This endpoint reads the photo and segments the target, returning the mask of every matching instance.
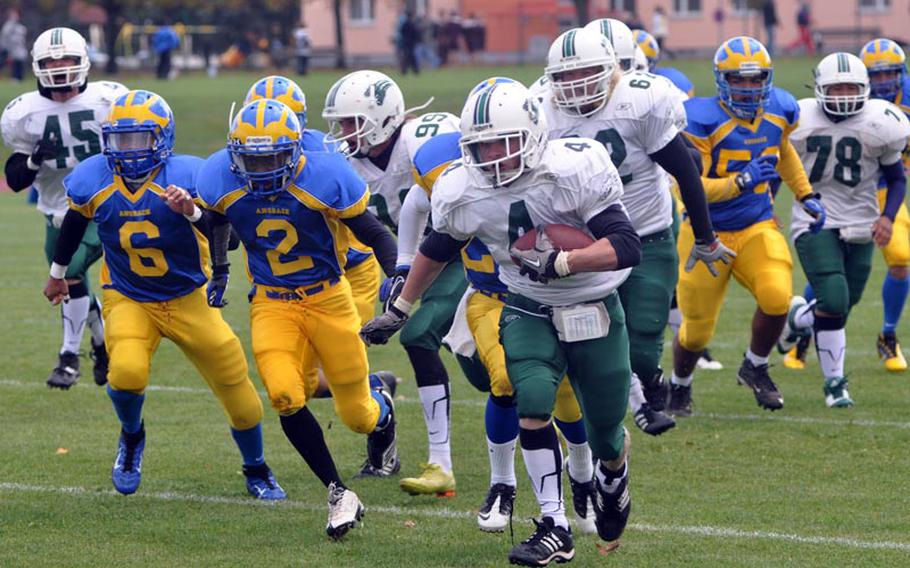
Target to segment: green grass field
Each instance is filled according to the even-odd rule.
[[[271,507],[246,498],[238,455],[221,411],[192,367],[171,344],[163,343],[155,358],[145,411],[148,439],[142,488],[131,498],[114,494],[109,478],[119,427],[106,394],[92,383],[89,360],[83,360],[83,381],[68,392],[49,391],[44,384],[60,343],[60,316],[40,295],[48,271],[41,251],[44,221],[20,195],[0,194],[0,362],[0,566],[212,566],[427,567],[505,565],[510,536],[479,533],[473,517],[485,494],[489,476],[483,426],[484,396],[472,389],[447,354],[453,389],[453,454],[459,494],[453,499],[413,498],[400,492],[394,480],[351,482],[368,508],[365,525],[337,544],[324,537],[325,491],[282,435],[275,412],[265,408],[266,457],[291,499]],[[698,373],[694,393],[697,414],[658,439],[645,437],[628,421],[633,438],[632,476],[633,514],[620,550],[604,558],[592,537],[577,536],[576,565],[673,566],[897,566],[910,564],[910,514],[907,509],[910,386],[906,375],[887,375],[876,358],[875,339],[881,316],[880,287],[885,267],[878,254],[865,298],[850,318],[848,368],[856,409],[842,411],[825,409],[819,368],[813,357],[802,374],[776,366],[771,370],[786,398],[786,409],[773,415],[758,409],[750,392],[736,385],[734,377],[747,341],[754,301],[736,285],[731,285],[712,349],[726,369]],[[229,73],[214,80],[195,74],[166,84],[143,77],[123,77],[128,86],[155,90],[169,101],[176,115],[178,151],[204,155],[224,144],[229,103],[241,100],[255,76]],[[399,389],[399,442],[405,476],[416,473],[426,454],[426,437],[416,389],[404,352],[396,345],[370,349],[372,367],[394,370],[406,380]],[[457,113],[470,86],[491,74],[510,75],[529,83],[541,73],[540,67],[437,70],[400,81],[410,106],[435,96],[433,108]],[[348,431],[335,417],[328,400],[312,402],[344,476],[353,476],[364,453],[365,439]],[[800,97],[810,96],[811,60],[783,60],[778,63],[775,81]],[[236,271],[225,316],[248,349],[250,342],[245,283]],[[537,509],[521,463],[514,538],[526,538]],[[300,82],[309,95],[311,126],[322,128],[321,101],[337,74],[320,72]],[[679,62],[704,95],[713,91],[709,62]],[[0,85],[0,102],[32,86]],[[790,201],[785,191],[777,211],[786,220]],[[800,290],[804,280],[798,265],[794,281]],[[899,332],[910,339],[906,319]]]

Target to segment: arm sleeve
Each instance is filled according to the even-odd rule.
[[[341,219],[349,227],[359,241],[372,248],[377,259],[382,267],[384,273],[388,276],[394,275],[396,266],[397,248],[394,238],[387,228],[370,212],[365,211],[359,215]]]
[[[430,232],[420,245],[420,253],[436,262],[442,262],[446,263],[454,259],[460,252],[463,247],[467,245],[468,240],[458,240],[447,234],[431,230]]]
[[[651,155],[652,159],[677,180],[681,197],[691,221],[694,234],[697,240],[701,242],[709,242],[713,235],[713,229],[701,180],[684,140],[684,137],[677,134],[666,146]]]
[[[38,170],[32,170],[27,164],[29,156],[25,154],[16,152],[12,154],[8,159],[5,165],[4,172],[8,186],[16,193],[31,186],[37,177]]]
[[[421,186],[415,184],[410,189],[401,208],[398,231],[397,256],[397,265],[410,265],[413,261],[421,234],[426,226],[430,212],[430,201],[426,193]]]
[[[887,185],[887,190],[884,208],[882,214],[887,217],[893,222],[899,210],[905,199],[907,182],[901,161],[898,161],[890,165],[881,165],[880,168]]]
[[[70,209],[65,215],[55,247],[53,261],[59,265],[68,266],[79,247],[90,220],[77,211]]]
[[[231,232],[231,226],[227,217],[212,210],[206,210],[203,217],[200,222],[204,220],[208,227],[208,232],[210,236],[210,252],[211,262],[213,266],[222,266],[228,264],[228,251]]]
[[[614,204],[599,213],[587,221],[588,228],[596,238],[607,238],[617,254],[617,265],[616,270],[627,268],[638,265],[641,259],[641,245],[640,240],[623,207],[619,204]]]
[[[798,153],[789,140],[789,132],[786,132],[783,138],[780,150],[781,154],[777,169],[784,183],[785,182],[799,201],[813,193],[813,190]]]

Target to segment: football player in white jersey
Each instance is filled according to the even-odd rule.
[[[45,255],[50,264],[63,218],[69,209],[62,181],[77,164],[102,151],[101,122],[106,118],[112,102],[128,89],[116,82],[88,82],[89,60],[86,42],[77,31],[61,27],[44,31],[36,40],[32,50],[33,70],[37,78],[38,89],[19,96],[7,105],[0,118],[0,129],[5,143],[13,152],[5,164],[6,182],[14,192],[35,187],[38,193],[37,208],[46,218]],[[99,302],[90,294],[87,273],[90,266],[103,256],[95,225],[91,223],[65,276],[69,284],[69,299],[62,304],[63,342],[58,355],[58,363],[47,379],[48,387],[68,389],[80,378],[79,353],[84,328],[88,322],[91,334],[94,381],[100,386],[107,382],[108,359],[104,344],[104,331]]]
[[[495,83],[470,95],[461,115],[461,160],[454,161],[436,181],[432,203],[433,230],[424,239],[402,291],[386,312],[363,327],[361,335],[369,343],[383,343],[406,324],[413,303],[468,241],[475,236],[487,245],[509,292],[500,320],[501,339],[517,406],[523,457],[542,513],[532,536],[511,549],[509,561],[531,567],[572,560],[575,552],[562,498],[561,475],[563,459],[552,417],[557,388],[566,371],[580,402],[591,449],[598,463],[595,467],[595,524],[600,538],[614,544],[623,532],[631,506],[626,458],[631,440],[622,425],[626,410],[630,372],[625,317],[616,291],[640,259],[640,242],[621,201],[622,183],[604,147],[592,139],[576,138],[547,142],[547,120],[531,92],[519,83]],[[550,224],[567,224],[592,236],[592,245],[568,252],[555,250],[544,228]],[[523,251],[513,246],[522,234],[536,228],[535,247]],[[578,317],[588,322],[585,333],[572,324]]]
[[[364,70],[349,74],[337,81],[328,92],[323,114],[329,126],[329,137],[343,146],[351,164],[370,187],[370,210],[397,233],[402,204],[409,190],[415,185],[412,172],[414,155],[424,142],[437,135],[458,130],[458,117],[444,112],[427,113],[409,120],[410,110],[405,110],[404,97],[398,85],[386,75],[376,71]],[[402,334],[401,340],[413,367],[427,427],[429,446],[427,465],[419,476],[399,480],[402,489],[412,494],[454,495],[455,485],[451,459],[449,377],[439,355],[442,338],[451,326],[458,303],[467,286],[460,259],[455,259],[447,268],[445,273],[421,299],[421,307]],[[411,266],[402,263],[396,270],[396,276],[383,282],[380,299],[384,301],[398,292]],[[393,472],[375,471],[366,462],[361,474],[383,476]]]
[[[799,296],[793,297],[780,347],[786,353],[800,337],[814,331],[816,348],[824,379],[825,400],[828,407],[848,407],[854,404],[848,392],[844,366],[846,347],[845,324],[851,308],[859,302],[870,272],[874,246],[885,247],[891,239],[892,225],[906,194],[906,180],[901,158],[910,137],[910,122],[899,108],[885,100],[869,98],[870,86],[866,67],[858,57],[847,53],[834,53],[825,57],[815,69],[815,97],[800,100],[800,121],[790,138],[807,171],[814,190],[822,196],[827,214],[824,228],[815,234],[808,231],[812,220],[797,203],[793,207],[790,233],[816,299],[809,303]],[[876,187],[880,176],[888,184],[885,205],[880,211]]]
[[[605,36],[587,28],[577,28],[560,35],[550,48],[546,73],[549,78],[550,94],[542,106],[549,125],[549,138],[585,137],[595,139],[609,151],[623,183],[623,202],[642,242],[642,260],[619,291],[624,309],[630,316],[627,323],[631,345],[632,387],[630,401],[636,424],[647,433],[657,435],[674,426],[675,421],[661,411],[665,408],[667,389],[660,364],[663,348],[663,335],[677,278],[678,261],[672,228],[674,204],[667,172],[677,179],[681,196],[698,234],[688,266],[701,259],[711,267],[714,261],[728,262],[734,255],[717,239],[712,227],[698,170],[681,132],[686,123],[681,94],[667,79],[636,71],[620,74],[613,50]]]

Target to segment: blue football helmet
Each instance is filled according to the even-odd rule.
[[[116,99],[106,120],[102,125],[102,134],[104,145],[103,153],[107,158],[110,168],[117,174],[129,179],[141,179],[163,163],[173,151],[175,136],[175,130],[173,113],[164,99],[155,93],[143,90],[132,90]]]
[[[293,178],[301,153],[300,147],[301,129],[297,115],[286,104],[270,99],[258,99],[244,106],[232,119],[227,148],[231,158],[233,172],[247,183],[247,189],[250,193],[263,196],[274,195],[284,190]]]

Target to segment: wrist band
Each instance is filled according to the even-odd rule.
[[[40,164],[35,164],[32,160],[30,155],[27,159],[27,160],[26,164],[28,168],[29,169],[33,171],[38,171],[40,168]]]
[[[412,303],[407,301],[403,298],[400,295],[393,304],[394,307],[405,314],[405,315],[409,315],[412,309],[413,305]]]
[[[60,280],[65,278],[66,273],[68,266],[58,264],[54,261],[51,266],[49,271],[50,277],[56,279]]]
[[[203,212],[198,206],[194,204],[194,209],[192,215],[184,215],[185,218],[191,222],[195,223],[201,219]]]
[[[569,276],[571,272],[568,261],[569,255],[569,251],[560,251],[557,255],[554,263],[554,267],[557,274],[562,277]]]

